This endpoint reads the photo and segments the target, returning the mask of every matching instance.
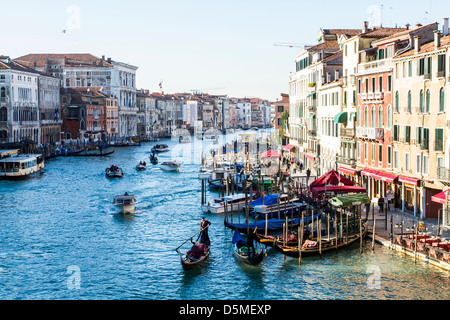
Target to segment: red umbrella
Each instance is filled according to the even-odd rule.
[[[321,187],[325,186],[326,185],[334,185],[336,186],[342,183],[347,186],[352,186],[354,185],[353,181],[341,175],[336,171],[332,170],[322,176],[312,183],[311,182],[310,188]]]
[[[261,158],[277,158],[279,157],[279,153],[273,150],[268,150],[270,151],[264,152],[261,156]]]

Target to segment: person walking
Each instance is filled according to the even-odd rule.
[[[307,178],[307,184],[309,184],[309,181],[311,173],[310,169],[308,168],[306,172]]]

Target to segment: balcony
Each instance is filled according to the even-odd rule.
[[[384,141],[384,128],[376,128],[375,131],[375,139],[378,141]]]
[[[354,168],[356,168],[356,159],[343,156],[337,156],[336,161],[339,164],[343,164],[351,166]]]
[[[356,129],[356,136],[357,138],[366,139],[371,139],[375,140],[376,138],[376,130],[375,128],[371,128],[359,127],[357,128]]]
[[[361,99],[364,101],[377,101],[379,102],[384,100],[384,92],[370,92],[366,93],[361,93]]]
[[[355,129],[351,128],[341,128],[340,131],[340,136],[343,138],[351,139],[353,140],[355,136]]]
[[[443,167],[438,167],[437,172],[437,179],[441,181],[448,182],[450,183],[450,169]]]
[[[392,68],[392,62],[393,61],[384,59],[385,60],[378,60],[364,63],[360,63],[358,67],[358,72],[370,71],[374,69],[381,68]]]

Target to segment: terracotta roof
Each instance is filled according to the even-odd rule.
[[[411,56],[418,55],[431,52],[436,51],[434,40],[427,43],[421,45],[418,53],[415,52],[415,49],[412,49],[394,58],[395,59],[399,59]],[[438,48],[441,48],[445,46],[450,46],[450,35],[445,36],[441,37],[440,43],[440,47]]]
[[[7,69],[15,70],[20,71],[33,73],[38,74],[40,73],[36,71],[35,70],[14,61],[15,60],[8,59],[10,58],[6,56],[2,56],[0,59],[4,61],[0,61],[0,69],[6,70]],[[6,60],[8,60],[8,62],[3,62]]]
[[[339,50],[340,48],[340,47],[337,40],[328,40],[323,42],[309,48],[307,49],[310,50]]]
[[[436,25],[437,27],[438,23],[436,22],[426,25],[417,27],[418,28],[412,29],[406,29],[406,28],[402,31],[383,38],[379,40],[374,41],[374,43],[381,41],[385,42],[387,40],[394,39],[403,36],[405,36],[411,33],[422,29],[427,28],[433,25]]]
[[[25,64],[30,67],[43,67],[49,60],[56,59],[61,59],[65,65],[70,66],[89,66],[108,67],[112,67],[112,64],[91,54],[30,54],[14,59],[14,60]]]
[[[405,28],[392,28],[376,27],[378,28],[373,28],[372,30],[365,33],[361,33],[361,37],[366,38],[364,37],[371,38],[382,38],[389,37],[398,33],[400,33],[408,30]]]
[[[322,29],[324,35],[328,35],[333,34],[340,36],[341,35],[351,36],[355,36],[361,33],[361,29]]]

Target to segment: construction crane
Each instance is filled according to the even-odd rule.
[[[162,78],[159,84],[160,90],[162,93],[163,91],[162,87],[163,81],[163,80]]]

